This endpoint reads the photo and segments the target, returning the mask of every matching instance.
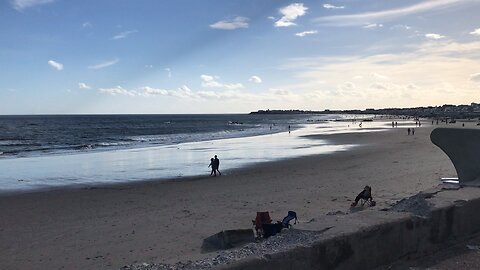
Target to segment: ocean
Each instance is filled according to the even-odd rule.
[[[289,124],[295,129],[298,125],[316,121],[331,119],[333,116],[319,115],[259,115],[237,114],[225,114],[221,115],[65,115],[31,116],[0,116],[0,158],[39,156],[54,154],[65,154],[79,152],[106,151],[113,150],[175,144],[191,142],[259,135],[288,130]]]
[[[208,176],[210,172],[208,166],[211,156],[218,155],[221,161],[220,170],[228,175],[228,170],[266,162],[317,154],[326,154],[350,149],[353,145],[331,145],[328,141],[309,139],[304,135],[350,132],[363,132],[371,130],[354,125],[347,121],[334,121],[352,117],[343,115],[269,115],[226,114],[222,115],[104,115],[0,116],[0,192],[12,192],[54,188],[69,186],[89,186],[147,180],[174,179],[195,176]]]

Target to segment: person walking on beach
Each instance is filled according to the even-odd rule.
[[[408,135],[410,135],[410,130],[411,132],[410,128],[407,129]]]
[[[215,162],[214,158],[211,158],[211,161],[209,165],[207,166],[210,167],[211,167],[211,172],[210,176],[214,175],[215,174],[216,176],[216,172],[214,168],[215,168]]]
[[[215,175],[216,177],[216,173],[217,171],[220,177],[221,173],[219,170],[219,164],[220,162],[216,154],[214,157],[214,167],[213,167],[215,171]]]
[[[415,133],[415,129],[413,127],[411,131],[412,131],[412,137]]]

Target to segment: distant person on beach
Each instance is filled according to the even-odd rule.
[[[291,131],[291,126],[289,124],[288,128],[289,134]]]
[[[216,172],[214,168],[215,168],[215,162],[214,158],[211,158],[211,161],[209,165],[208,166],[209,168],[210,166],[212,170],[211,171],[210,177],[211,176],[215,174],[216,176]]]
[[[408,135],[410,135],[411,129],[409,127],[407,130]]]
[[[415,133],[415,129],[413,127],[411,131],[412,133],[413,136]]]
[[[219,164],[220,162],[216,154],[214,157],[214,167],[213,167],[215,171],[215,175],[216,177],[216,173],[217,171],[220,176],[221,174],[221,172],[219,170]]]

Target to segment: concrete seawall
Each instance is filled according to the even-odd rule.
[[[344,230],[348,225],[339,230],[333,230],[327,234],[320,240],[309,246],[297,247],[288,251],[246,259],[218,268],[231,270],[294,269],[371,269],[394,262],[401,259],[413,259],[433,253],[446,243],[462,240],[480,231],[480,215],[477,214],[480,208],[480,188],[465,188],[457,191],[443,191],[437,192],[427,199],[432,208],[427,217],[404,213],[385,212],[385,216],[381,216],[382,211],[364,211],[350,215],[351,229]],[[354,221],[358,220],[363,226]],[[353,215],[358,216],[352,220]]]

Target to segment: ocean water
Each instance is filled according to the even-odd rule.
[[[191,142],[259,135],[274,132],[285,131],[290,124],[294,129],[300,124],[341,117],[329,115],[269,115],[226,114],[222,115],[64,115],[40,116],[0,116],[0,158],[39,156],[58,154],[126,149]]]
[[[4,153],[0,157],[0,192],[24,191],[69,186],[90,186],[155,179],[172,179],[190,176],[209,175],[210,170],[207,166],[214,154],[220,158],[220,169],[225,175],[231,169],[272,161],[310,155],[325,154],[351,149],[355,145],[332,145],[328,141],[308,138],[304,135],[319,134],[332,134],[350,132],[367,132],[386,129],[387,123],[365,122],[363,128],[349,122],[333,121],[348,116],[326,115],[173,115],[147,115],[141,116],[20,116],[0,118],[0,151]],[[290,124],[292,133],[287,132]]]

